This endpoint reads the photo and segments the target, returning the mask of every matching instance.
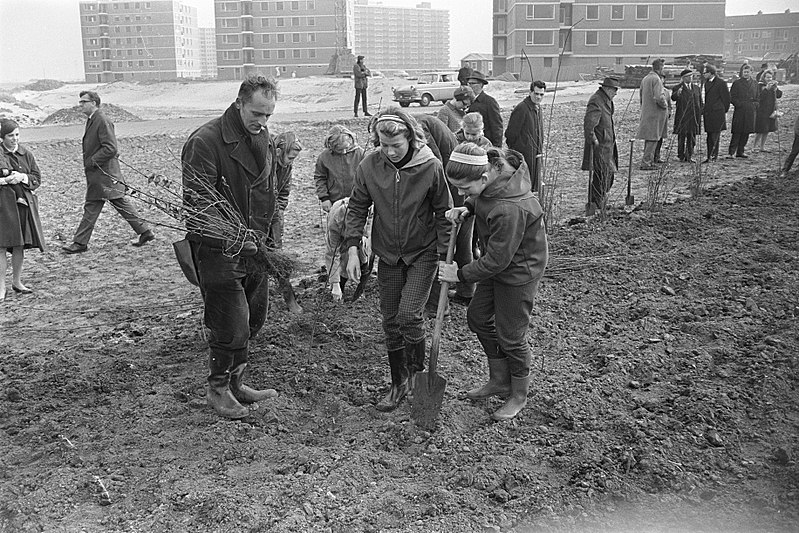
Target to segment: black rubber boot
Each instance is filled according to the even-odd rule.
[[[415,386],[416,374],[418,372],[422,372],[425,368],[424,364],[425,358],[425,340],[423,339],[415,343],[406,344],[405,349],[405,354],[409,380],[409,392],[412,392]]]
[[[511,392],[511,378],[508,363],[508,357],[503,358],[488,358],[489,376],[488,382],[481,386],[470,390],[466,393],[467,397],[472,400],[482,400],[494,396],[498,396],[507,397]]]
[[[509,420],[513,418],[526,406],[527,400],[527,395],[529,391],[532,375],[524,377],[519,377],[511,376],[510,380],[511,394],[505,404],[492,414],[492,418],[497,421]]]
[[[393,350],[388,352],[392,383],[388,395],[381,400],[376,406],[377,410],[386,412],[396,409],[407,394],[409,390],[408,371],[405,358],[405,349]]]
[[[243,384],[243,376],[246,370],[247,364],[246,363],[236,366],[230,373],[230,383],[229,387],[235,399],[244,404],[249,404],[277,397],[278,395],[277,391],[273,389],[255,390]]]
[[[249,410],[237,401],[230,389],[231,375],[229,368],[230,360],[221,360],[212,355],[209,362],[210,374],[208,378],[207,403],[221,416],[232,419],[239,419],[244,418],[249,415]]]

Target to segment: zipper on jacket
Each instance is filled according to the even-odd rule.
[[[399,223],[400,217],[398,201],[399,193],[400,171],[399,169],[395,169],[394,197],[393,198],[394,223],[395,235],[395,241],[398,245],[399,251],[398,258],[402,258],[402,242],[400,236]]]

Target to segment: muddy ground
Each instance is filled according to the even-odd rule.
[[[170,248],[179,232],[159,227],[157,241],[140,250],[127,245],[131,229],[107,206],[86,253],[71,257],[59,253],[78,223],[84,189],[79,139],[30,144],[42,168],[44,184],[38,197],[49,251],[27,254],[25,282],[36,291],[28,297],[10,293],[0,309],[0,532],[62,531],[66,532],[527,531],[796,531],[799,514],[797,379],[799,291],[799,175],[778,179],[777,138],[770,138],[771,153],[697,169],[677,162],[672,149],[662,174],[634,172],[635,206],[625,206],[624,172],[610,195],[613,206],[603,217],[581,218],[586,176],[578,170],[583,102],[559,105],[552,120],[549,168],[552,261],[532,318],[529,339],[534,352],[535,380],[527,408],[511,423],[493,423],[489,416],[500,401],[470,402],[463,391],[486,378],[485,358],[465,324],[465,308],[455,305],[444,327],[439,371],[449,381],[437,430],[428,433],[414,426],[407,403],[393,413],[378,413],[373,405],[387,390],[388,374],[374,281],[357,303],[335,304],[315,272],[322,263],[322,224],[312,182],[312,165],[330,122],[302,121],[280,123],[298,132],[307,147],[296,163],[294,188],[287,216],[286,250],[300,263],[293,279],[305,315],[289,316],[279,296],[273,297],[268,323],[252,346],[250,382],[278,389],[279,399],[257,405],[245,422],[222,421],[204,403],[206,352],[199,291],[183,279]],[[156,171],[175,177],[184,134],[121,138],[122,169],[132,184],[147,187],[143,174]],[[637,103],[616,102],[622,158],[626,163],[626,140],[637,125]],[[783,107],[791,120],[799,106],[787,91]],[[785,152],[792,136],[784,123],[779,145]],[[153,222],[169,223],[158,211],[142,209]],[[365,140],[365,121],[346,121]]]

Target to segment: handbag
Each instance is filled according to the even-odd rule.
[[[198,277],[190,242],[185,238],[172,244],[177,260],[186,279],[192,284],[199,287]]]

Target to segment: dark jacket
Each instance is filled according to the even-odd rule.
[[[767,89],[765,83],[759,83],[759,103],[756,114],[755,133],[767,133],[777,131],[777,118],[771,118],[771,114],[776,110],[777,104],[776,100],[782,97],[782,92],[779,88],[775,86],[771,89]]]
[[[473,70],[470,66],[464,66],[459,69],[458,73],[457,78],[461,85],[467,85],[468,78],[473,74]]]
[[[726,115],[730,106],[730,93],[726,81],[717,76],[710,80],[706,80],[704,84],[705,96],[703,111],[703,119],[706,132],[718,132],[726,130]]]
[[[484,122],[484,133],[494,146],[498,147],[502,147],[503,122],[501,116],[500,108],[495,99],[482,91],[474,100],[469,107],[469,112],[478,112],[482,115]]]
[[[731,129],[732,133],[743,134],[750,134],[755,132],[755,116],[759,102],[759,88],[757,82],[753,79],[744,79],[742,78],[735,81],[730,88],[730,100],[733,106],[735,107],[732,120]]]
[[[511,286],[519,286],[541,278],[548,261],[548,244],[542,208],[530,189],[530,181],[525,163],[512,174],[502,175],[484,189],[480,196],[467,199],[467,204],[475,217],[475,228],[485,248],[481,257],[458,270],[458,278],[465,282],[474,282],[489,279]]]
[[[528,96],[514,108],[511,113],[505,134],[506,142],[508,147],[521,153],[524,158],[530,173],[530,179],[533,192],[539,189],[540,176],[540,168],[538,155],[543,153],[543,120],[541,115],[542,109],[532,102],[531,98]]]
[[[4,147],[0,151],[0,168],[28,174],[28,184],[21,183],[17,185],[22,189],[22,194],[28,206],[28,210],[18,210],[17,195],[10,185],[0,185],[0,247],[7,248],[21,246],[25,248],[38,248],[43,252],[45,242],[38,211],[38,200],[33,192],[41,185],[41,174],[33,155],[27,148],[19,144],[16,153],[7,153]],[[28,239],[23,234],[19,214],[24,212],[28,215],[26,220],[30,234]],[[0,253],[6,253],[4,249]]]
[[[601,171],[603,176],[612,176],[618,168],[618,152],[616,143],[613,117],[614,107],[612,99],[608,97],[604,90],[601,88],[589,98],[584,119],[584,152],[581,170],[589,170],[590,155],[593,150],[593,167],[595,171]],[[594,139],[598,140],[598,145],[593,144]]]
[[[274,146],[266,129],[259,134],[260,140],[267,145],[266,158],[263,162],[263,171],[259,171],[259,165],[248,144],[246,130],[243,134],[235,126],[235,116],[239,111],[232,103],[222,116],[212,120],[200,127],[190,135],[182,150],[183,182],[184,188],[202,193],[201,180],[208,186],[216,188],[242,216],[247,228],[259,231],[264,236],[268,235],[276,207],[275,161],[276,157]],[[200,236],[196,228],[188,227],[190,240],[200,240],[216,246],[223,244],[216,240]]]
[[[114,124],[98,109],[87,121],[84,135],[82,141],[83,161],[87,183],[86,200],[115,199],[123,197],[125,188],[122,178],[118,157],[117,140],[115,136]]]
[[[363,89],[368,87],[368,78],[371,74],[370,70],[362,63],[356,62],[353,67],[354,85],[355,89]]]
[[[361,147],[357,147],[353,150],[344,154],[335,153],[327,147],[317,158],[314,173],[314,179],[317,196],[321,202],[328,200],[332,203],[350,195],[356,170],[364,155],[364,151]]]
[[[372,246],[376,255],[393,266],[401,259],[407,264],[411,264],[426,251],[432,249],[442,255],[446,254],[451,226],[444,213],[453,206],[442,164],[426,145],[413,154],[411,161],[402,168],[398,170],[380,149],[368,154],[358,167],[346,218],[345,242],[347,248],[360,245],[369,208],[374,203],[374,217],[372,229]]]
[[[693,83],[688,87],[681,83],[672,88],[671,100],[676,102],[676,108],[673,133],[696,134],[700,132],[702,109],[701,88]]]
[[[447,164],[454,149],[459,143],[454,133],[450,131],[440,119],[430,115],[417,115],[417,120],[422,127],[427,140],[427,145],[433,152],[434,156],[442,162],[442,166],[446,169]],[[453,205],[457,207],[462,206],[464,198],[457,192],[457,188],[448,183],[453,201]]]

